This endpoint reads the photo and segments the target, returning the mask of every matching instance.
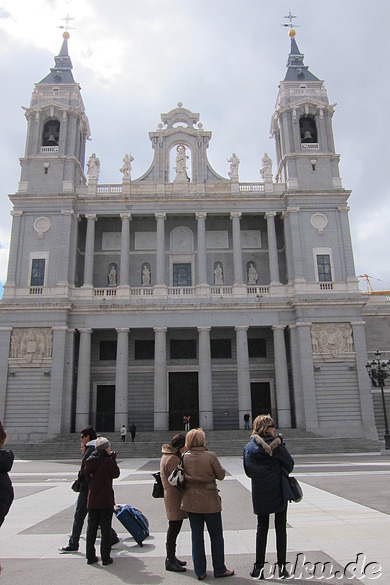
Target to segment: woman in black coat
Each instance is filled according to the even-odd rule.
[[[8,474],[12,467],[14,459],[14,455],[12,451],[8,450],[2,448],[7,438],[7,434],[1,422],[0,423],[0,526],[2,525],[13,501],[14,497],[14,492],[11,480]]]
[[[257,516],[256,553],[256,561],[250,575],[255,578],[264,579],[265,556],[270,514],[275,514],[277,561],[279,572],[279,577],[285,578],[289,576],[286,566],[287,532],[287,502],[293,498],[287,475],[293,470],[294,461],[284,444],[281,436],[275,436],[275,425],[271,415],[259,415],[253,422],[253,429],[251,441],[244,447],[244,468],[246,475],[252,479],[252,499],[254,512]]]

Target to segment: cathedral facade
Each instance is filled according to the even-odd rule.
[[[241,183],[238,156],[231,154],[228,178],[217,174],[206,157],[212,134],[202,126],[200,116],[179,104],[162,117],[157,129],[149,133],[153,153],[151,167],[139,178],[132,177],[132,157],[124,154],[121,185],[99,183],[100,160],[95,153],[85,162],[86,141],[91,134],[78,83],[73,80],[67,32],[51,73],[36,85],[26,115],[28,126],[18,191],[11,196],[13,220],[8,274],[0,307],[0,417],[15,440],[43,440],[56,434],[76,432],[89,422],[102,432],[118,431],[122,424],[136,423],[138,430],[183,429],[183,416],[191,416],[191,425],[211,429],[244,429],[244,414],[272,413],[279,428],[299,428],[321,435],[376,437],[372,396],[365,366],[367,358],[364,303],[355,273],[348,217],[348,192],[342,185],[332,131],[333,106],[329,102],[324,83],[308,70],[292,32],[286,75],[279,88],[270,128],[276,144],[275,162],[265,153],[262,159],[261,182]]]

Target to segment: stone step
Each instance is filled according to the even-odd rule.
[[[319,437],[305,431],[294,429],[286,429],[282,431],[287,446],[292,455],[307,454],[321,454],[363,452],[380,452],[384,446],[383,442],[365,438],[337,437]],[[16,458],[21,459],[77,459],[80,455],[79,447],[80,441],[78,432],[70,435],[62,435],[44,443],[44,449],[42,443],[18,444],[12,445],[11,441],[7,441],[7,447],[13,450]],[[157,458],[161,457],[161,445],[170,441],[176,431],[158,431],[147,433],[137,433],[134,443],[128,438],[126,443],[121,443],[118,433],[108,433],[104,434],[110,441],[119,458],[123,459],[140,457]],[[237,430],[237,431],[206,431],[207,445],[209,449],[216,452],[218,456],[241,456],[245,445],[250,437],[250,431]]]

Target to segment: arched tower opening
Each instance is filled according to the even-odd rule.
[[[59,142],[60,128],[60,123],[58,119],[53,119],[53,118],[46,121],[43,128],[42,137],[42,146],[58,146]]]
[[[302,116],[299,121],[300,129],[300,133],[301,143],[318,143],[318,137],[316,123],[313,116]]]

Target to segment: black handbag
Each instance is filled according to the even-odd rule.
[[[168,482],[173,486],[177,488],[179,491],[183,491],[185,486],[185,477],[183,465],[183,459],[181,458],[180,462],[178,465],[173,471],[168,478]]]
[[[151,473],[155,480],[155,481],[153,485],[152,493],[152,497],[157,498],[163,498],[164,496],[164,490],[161,478],[160,472]]]
[[[298,481],[295,477],[291,476],[288,476],[288,479],[292,493],[293,493],[293,497],[291,501],[297,503],[301,501],[303,497],[303,491]]]
[[[80,486],[80,482],[78,479],[74,481],[71,487],[72,490],[77,493],[80,492],[81,484]]]

